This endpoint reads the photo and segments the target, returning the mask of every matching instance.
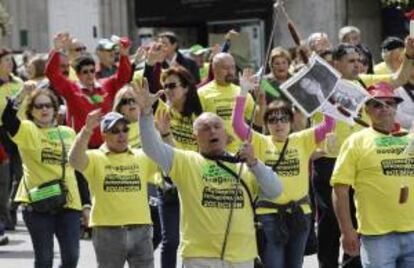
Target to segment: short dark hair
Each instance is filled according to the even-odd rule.
[[[75,60],[74,70],[75,68],[76,73],[80,73],[81,70],[83,66],[94,65],[95,67],[95,62],[93,58],[91,56],[87,55],[83,55],[79,57]]]
[[[54,114],[54,118],[56,119],[58,115],[59,107],[59,103],[58,99],[54,93],[49,89],[43,89],[37,88],[28,96],[25,109],[25,114],[28,120],[33,121],[34,119],[32,112],[34,105],[35,100],[38,96],[43,95],[47,96],[50,98],[53,105]]]
[[[351,53],[355,53],[360,54],[360,53],[359,49],[355,46],[351,44],[347,43],[341,43],[337,45],[337,46],[332,52],[332,56],[333,60],[340,60],[345,56]]]
[[[265,125],[268,120],[268,119],[273,113],[277,113],[280,112],[280,113],[288,115],[290,119],[290,122],[293,122],[293,115],[294,117],[292,105],[286,101],[281,99],[277,99],[279,100],[275,100],[268,104],[264,113],[263,118],[265,123]]]
[[[177,50],[178,48],[178,40],[179,42],[178,38],[175,33],[171,32],[163,32],[158,35],[158,38],[167,38],[171,44],[177,44]]]

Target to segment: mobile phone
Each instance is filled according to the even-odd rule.
[[[410,37],[414,38],[414,20],[410,20]]]

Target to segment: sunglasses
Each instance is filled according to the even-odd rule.
[[[386,102],[373,101],[371,104],[372,107],[376,109],[381,109],[385,108],[385,106],[391,107],[392,108],[396,108],[398,104],[398,103],[394,101],[384,101]]]
[[[44,108],[50,109],[53,108],[53,104],[51,103],[36,103],[38,104],[33,104],[33,108],[40,110]]]
[[[180,84],[174,82],[170,83],[164,84],[164,89],[172,90],[178,86]]]
[[[273,116],[275,117],[270,117],[267,119],[267,123],[271,124],[275,124],[279,122],[284,123],[289,123],[290,121],[290,117],[288,116],[283,116],[279,117]]]
[[[92,69],[85,69],[81,71],[81,74],[95,74],[95,69],[94,68]]]
[[[119,105],[123,106],[124,105],[131,105],[136,103],[136,100],[133,98],[122,98],[119,103]]]
[[[79,52],[84,51],[86,51],[87,48],[84,46],[81,47],[73,48],[73,51]]]
[[[128,133],[130,129],[127,127],[125,127],[121,129],[117,128],[114,128],[108,131],[110,133],[116,135],[122,133],[120,132],[124,133]]]

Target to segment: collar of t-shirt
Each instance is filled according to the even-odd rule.
[[[121,154],[125,152],[120,153],[114,152],[109,149],[106,144],[107,143],[103,143],[99,148],[99,150],[100,150],[107,155],[110,154]],[[130,153],[128,154],[133,154],[132,150],[129,145],[126,152]]]

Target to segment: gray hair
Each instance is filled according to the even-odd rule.
[[[326,33],[322,32],[314,32],[316,33],[312,33],[307,39],[307,42],[306,42],[311,51],[314,51],[315,49],[314,44],[316,40],[321,38],[325,38],[329,40],[328,35]]]
[[[359,35],[361,34],[361,32],[357,27],[353,26],[345,26],[341,28],[338,33],[339,42],[345,42],[342,40],[346,37],[345,36],[351,33],[355,33]]]

